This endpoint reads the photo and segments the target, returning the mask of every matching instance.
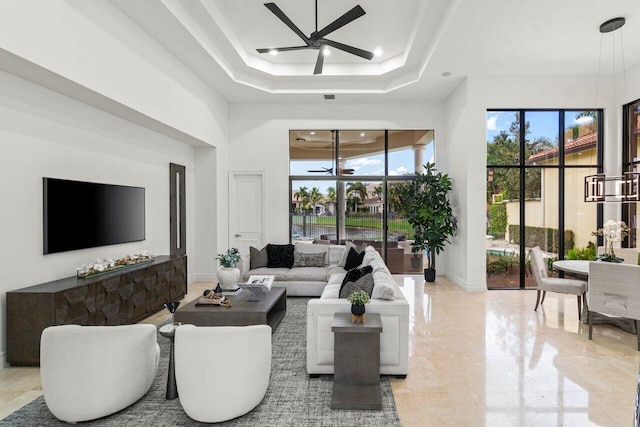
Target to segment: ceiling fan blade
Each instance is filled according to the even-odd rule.
[[[282,47],[278,48],[265,48],[255,49],[260,53],[268,53],[273,50],[278,51],[276,52],[292,51],[306,49],[314,49],[314,47],[305,45],[305,46]]]
[[[284,23],[292,30],[308,45],[310,44],[310,39],[293,23],[275,3],[265,3],[264,6],[266,7]]]
[[[333,173],[333,168],[322,168],[324,169],[316,170],[307,170],[307,172],[314,173],[325,173],[329,175],[332,175]]]
[[[372,52],[366,51],[355,47],[330,40],[326,39],[322,39],[322,42],[328,45],[351,54],[361,57],[368,60],[372,59],[374,55]]]
[[[324,55],[321,47],[319,50],[317,59],[313,75],[322,74],[323,67]]]
[[[366,13],[360,5],[358,5],[353,8],[347,12],[319,31],[315,32],[311,35],[311,40],[317,40],[321,38],[342,27],[352,21],[362,16]]]

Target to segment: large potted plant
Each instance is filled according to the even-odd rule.
[[[426,163],[424,173],[417,173],[414,180],[401,185],[399,209],[402,214],[413,228],[412,253],[424,252],[427,259],[427,267],[424,272],[426,282],[434,282],[436,273],[435,264],[435,256],[444,250],[445,243],[449,243],[449,238],[455,234],[457,227],[457,220],[453,213],[451,204],[448,197],[448,193],[452,188],[452,184],[447,174],[438,173],[434,163]]]

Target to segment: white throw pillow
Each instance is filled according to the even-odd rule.
[[[385,272],[379,271],[373,273],[374,281],[374,285],[372,293],[372,298],[377,299],[392,300],[396,299],[395,284],[393,277]]]
[[[380,257],[379,256],[376,250],[371,246],[367,246],[365,250],[365,254],[363,258],[362,265],[366,266],[368,265],[372,265],[372,262],[378,259]]]

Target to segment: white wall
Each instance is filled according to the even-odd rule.
[[[1,353],[5,353],[6,292],[12,290],[75,275],[76,267],[100,257],[119,257],[145,249],[160,254],[169,254],[169,162],[186,165],[187,211],[187,253],[194,253],[194,157],[193,148],[4,72],[0,71],[0,168],[1,174],[0,199],[2,203],[0,214],[1,235],[0,258],[2,262],[0,330]],[[146,207],[146,241],[47,255],[43,255],[42,218],[42,177],[48,177],[145,187]],[[188,268],[193,273],[194,260],[190,258]],[[77,209],[83,209],[79,199]]]
[[[215,113],[213,105],[222,102],[220,98],[181,63],[111,3],[105,1],[49,0],[0,1],[0,48],[40,66],[132,109],[212,145],[220,144],[219,123],[211,118]]]
[[[436,129],[436,163],[440,164],[440,151],[448,143],[444,125],[444,113],[442,105],[425,103],[381,104],[341,104],[336,102],[326,101],[318,104],[290,104],[238,103],[230,105],[229,116],[229,169],[235,171],[258,171],[266,173],[267,197],[266,241],[272,243],[287,243],[289,236],[288,224],[289,204],[288,184],[289,168],[289,130],[294,129],[377,129]],[[447,270],[445,257],[440,257],[437,264],[438,274],[445,274]]]

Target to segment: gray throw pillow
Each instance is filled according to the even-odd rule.
[[[352,293],[356,291],[363,290],[371,297],[373,289],[374,284],[373,273],[368,273],[358,279],[354,282],[349,281],[342,287],[339,294],[339,298],[347,298]]]
[[[265,247],[260,250],[254,247],[250,247],[250,269],[262,268],[267,266],[268,260],[267,248]]]
[[[294,252],[294,262],[293,267],[325,267],[325,261],[326,253],[306,253]]]

